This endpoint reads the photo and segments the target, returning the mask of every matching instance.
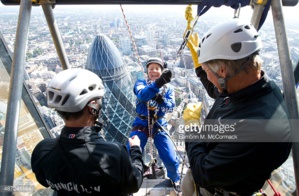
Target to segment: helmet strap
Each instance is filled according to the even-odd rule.
[[[218,82],[220,86],[222,89],[226,89],[226,82],[227,82],[226,78],[222,78],[218,77]],[[217,73],[217,75],[218,75],[218,74]]]
[[[241,72],[245,67],[249,61],[251,58],[252,60],[252,56],[248,57],[247,59],[243,64],[238,70],[236,73],[230,76],[225,78],[221,78],[217,73],[212,70],[208,64],[206,64],[212,72],[218,79],[218,82],[220,86],[223,90],[225,92],[227,92],[227,85],[226,85],[228,80],[229,80],[233,77]]]
[[[215,72],[214,72],[208,64],[205,64],[216,77],[217,77],[218,81],[219,84],[221,88],[225,91],[227,91],[226,87],[227,88],[226,84],[227,82],[227,81],[230,77],[228,79],[226,78],[222,78]]]
[[[102,102],[101,98],[96,100],[92,100],[88,103],[87,107],[88,106],[89,111],[92,115],[96,116],[96,118],[98,117],[100,109],[102,108]]]

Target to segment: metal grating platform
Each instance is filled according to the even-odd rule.
[[[133,194],[133,196],[176,196],[176,194],[169,179],[144,179],[141,187],[138,192]]]

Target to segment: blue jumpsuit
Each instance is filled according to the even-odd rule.
[[[163,131],[160,126],[163,126],[166,131],[167,122],[164,117],[166,112],[172,112],[175,105],[174,91],[172,86],[168,85],[169,84],[165,85],[159,89],[155,82],[150,83],[145,80],[137,80],[134,86],[134,92],[137,97],[136,104],[136,110],[137,116],[134,121],[132,125],[133,129],[129,137],[136,135],[140,138],[142,151],[143,151],[148,139],[148,131],[141,131],[140,128],[148,128],[148,113],[147,102],[149,102],[150,108],[155,108],[154,110],[150,110],[150,116],[156,116],[158,121],[154,123],[152,135],[153,135],[154,143],[158,151],[160,157],[167,170],[167,176],[174,182],[180,180],[179,172],[178,168],[180,163],[175,151],[175,147],[168,134],[168,132]],[[158,92],[164,97],[164,103],[159,104],[152,100]],[[127,145],[128,151],[129,149],[129,145]]]

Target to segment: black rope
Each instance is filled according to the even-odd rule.
[[[297,63],[297,64],[294,70],[294,75],[296,87],[296,89],[299,85],[299,59]]]

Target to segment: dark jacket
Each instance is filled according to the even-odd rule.
[[[141,149],[137,146],[131,146],[129,155],[125,146],[118,143],[106,142],[98,133],[100,128],[96,127],[73,128],[63,127],[60,138],[56,139],[46,139],[40,142],[35,148],[32,154],[31,165],[34,172],[39,183],[46,187],[50,187],[57,191],[58,195],[116,195],[127,195],[130,193],[137,192],[141,185],[143,180],[143,166]]]
[[[199,77],[207,92],[210,97],[216,99],[219,95],[219,93],[217,89],[214,85],[214,84],[210,82],[207,78],[207,76],[205,72],[202,68],[201,66],[197,68],[196,69],[195,71],[197,76]]]
[[[262,78],[255,83],[233,94],[219,94],[214,86],[207,80],[205,72],[197,71],[198,75],[209,93],[212,97],[216,98],[215,102],[204,122],[204,127],[211,124],[215,125],[232,121],[236,123],[234,127],[234,133],[238,136],[244,137],[240,140],[221,142],[221,140],[217,141],[208,141],[186,142],[186,148],[193,176],[195,181],[198,186],[203,187],[213,192],[215,188],[221,188],[227,191],[236,192],[241,195],[250,195],[261,188],[266,180],[270,178],[271,172],[285,162],[289,155],[291,147],[291,131],[288,113],[285,103],[279,88],[262,71]],[[204,132],[202,128],[201,132]]]

